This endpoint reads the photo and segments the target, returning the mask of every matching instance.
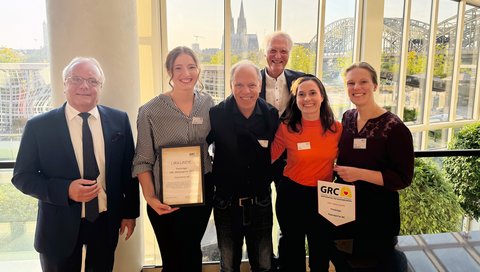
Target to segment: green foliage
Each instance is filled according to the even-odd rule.
[[[224,52],[223,50],[219,50],[213,55],[212,56],[210,60],[210,64],[224,65]],[[241,58],[237,55],[232,55],[231,58],[232,65],[233,64],[237,63],[240,59]]]
[[[441,54],[436,54],[435,56],[434,75],[436,77],[441,78],[445,78],[447,75],[445,69],[446,63],[447,61],[445,55]]]
[[[1,49],[0,47],[0,63],[19,63],[24,61],[25,60],[25,56],[19,52],[11,48],[2,47]]]
[[[434,76],[440,78],[444,78],[452,74],[453,70],[453,55],[450,54],[449,51],[452,48],[449,48],[449,44],[438,44],[435,46],[434,65]]]
[[[459,196],[461,206],[469,217],[476,219],[480,218],[480,157],[476,156],[468,156],[466,157],[449,157],[445,159],[443,166],[447,180],[450,180],[453,185],[454,192]],[[455,135],[449,145],[449,149],[480,149],[480,122],[474,124],[465,126]]]
[[[300,71],[311,74],[315,74],[315,52],[311,52],[311,50],[300,45],[294,45],[291,50],[289,59],[289,63],[288,67],[293,70]]]
[[[407,75],[412,75],[424,73],[425,67],[426,67],[427,59],[426,55],[422,55],[416,54],[418,53],[414,51],[410,51],[409,53],[408,51],[407,68]]]
[[[403,121],[406,122],[415,121],[417,117],[417,112],[415,108],[410,109],[408,108],[404,108],[404,112]]]
[[[266,66],[266,62],[264,54],[265,53],[261,50],[257,50],[259,51],[249,51],[246,58],[250,60],[261,69]]]
[[[37,200],[29,196],[23,194],[19,191],[11,184],[7,183],[8,184],[0,184],[0,222],[18,222],[33,221],[36,219],[37,211]]]
[[[382,56],[381,71],[387,71],[391,73],[392,74],[397,74],[399,70],[400,66],[399,64],[399,60],[397,56],[388,56],[385,52],[381,54],[383,55]]]
[[[415,159],[415,169],[413,182],[410,186],[400,192],[401,221],[402,220],[400,233],[403,235],[408,235],[428,233],[455,232],[460,230],[461,222],[462,210],[450,184],[446,181],[442,174],[435,164],[431,160],[425,159]]]
[[[335,59],[335,66],[334,64],[335,69],[341,73],[342,77],[344,77],[344,73],[347,68],[352,64],[352,55],[351,53],[341,57],[339,57]]]

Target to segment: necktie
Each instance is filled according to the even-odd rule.
[[[93,140],[92,136],[91,131],[88,124],[89,113],[84,112],[79,114],[83,118],[82,131],[83,153],[83,169],[84,167],[83,178],[85,179],[92,180],[96,180],[99,175],[99,171],[94,152]],[[90,201],[85,203],[85,218],[93,223],[96,220],[99,214],[98,207],[98,197],[96,197]]]

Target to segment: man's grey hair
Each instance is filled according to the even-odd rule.
[[[240,68],[247,67],[251,67],[255,69],[259,82],[262,82],[262,78],[260,70],[252,61],[248,60],[242,60],[232,66],[231,68],[230,77],[230,84],[231,86],[234,79],[234,75],[236,71]]]
[[[100,80],[103,85],[105,81],[104,71],[103,73],[103,71],[100,64],[95,58],[91,57],[76,57],[71,60],[71,61],[63,70],[62,76],[64,81],[71,75],[72,70],[74,66],[80,63],[87,62],[88,62],[96,66],[100,74]]]
[[[279,37],[285,38],[287,40],[288,46],[288,51],[290,52],[293,46],[293,41],[290,35],[284,32],[280,31],[276,31],[266,36],[265,41],[265,53],[269,53],[267,51],[269,46],[270,46],[272,39]]]

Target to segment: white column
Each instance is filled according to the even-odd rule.
[[[379,74],[381,63],[382,42],[384,10],[384,0],[367,0],[363,2],[362,24],[361,31],[362,35],[361,37],[360,60],[370,63],[377,71]]]
[[[100,98],[100,104],[110,106],[128,112],[134,131],[136,126],[135,122],[140,100],[138,58],[138,44],[136,10],[136,0],[130,0],[46,0],[48,32],[50,51],[51,71],[54,107],[60,105],[65,101],[63,90],[62,70],[73,57],[80,56],[95,57],[100,63],[105,73],[106,80]],[[140,271],[143,263],[143,231],[142,220],[138,219],[134,234],[128,242],[124,242],[124,236],[120,238],[116,253],[115,266],[115,271]]]

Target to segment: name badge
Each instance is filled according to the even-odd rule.
[[[261,140],[259,139],[258,141],[260,145],[264,148],[267,148],[268,146],[269,141],[267,140]]]
[[[307,150],[311,149],[310,142],[300,142],[302,143],[297,143],[297,149],[300,150]]]
[[[365,138],[355,138],[353,144],[353,149],[366,149],[367,143],[367,139]]]
[[[203,124],[203,118],[201,117],[193,117],[192,122],[192,124],[196,125],[200,125]]]

